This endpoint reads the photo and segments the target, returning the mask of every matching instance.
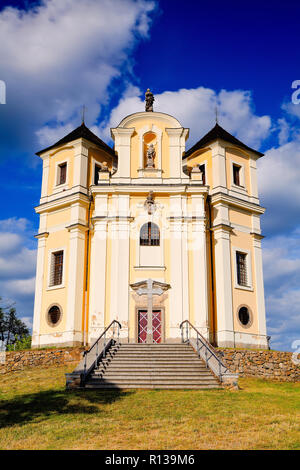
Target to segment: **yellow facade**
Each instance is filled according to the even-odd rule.
[[[114,151],[109,148],[82,125],[62,142],[38,153],[43,161],[42,199],[36,210],[40,215],[40,220],[33,340],[33,346],[86,344],[95,340],[112,320],[116,319],[122,323],[122,341],[143,341],[140,312],[147,310],[147,295],[139,295],[131,285],[151,279],[166,286],[164,293],[153,297],[153,310],[159,312],[158,341],[176,342],[180,340],[180,323],[187,319],[212,343],[223,346],[267,347],[261,255],[259,217],[265,211],[259,204],[256,186],[256,161],[261,155],[232,138],[226,141],[218,128],[208,141],[185,152],[185,144],[189,132],[174,118],[163,113],[141,112],[127,117],[111,132],[115,143]],[[233,164],[238,166],[240,184],[235,185]],[[66,175],[61,175],[61,166],[66,162]],[[205,166],[205,174],[200,172],[199,165]],[[143,232],[146,242],[141,241]]]

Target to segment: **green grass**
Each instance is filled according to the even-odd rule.
[[[219,390],[201,391],[179,391],[147,390],[117,392],[113,391],[66,391],[64,372],[72,372],[73,365],[46,368],[32,368],[2,376],[0,388],[0,449],[189,449],[300,449],[300,384],[278,383],[256,379],[240,379],[240,391]]]

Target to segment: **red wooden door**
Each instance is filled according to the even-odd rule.
[[[152,310],[152,321],[153,337],[154,343],[160,343],[162,339],[162,327],[161,310]],[[138,343],[146,343],[147,329],[147,310],[139,310],[138,315]]]

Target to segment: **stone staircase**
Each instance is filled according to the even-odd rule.
[[[85,385],[86,388],[109,389],[187,389],[206,389],[221,388],[220,383],[210,370],[206,368],[205,363],[200,359],[189,344],[117,344],[110,348],[105,358],[93,372],[89,377]]]

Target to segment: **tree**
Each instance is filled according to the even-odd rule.
[[[17,340],[23,339],[29,335],[29,329],[23,321],[17,317],[16,309],[11,305],[9,306],[0,306],[0,340],[4,342],[7,346],[15,344]],[[2,300],[0,296],[0,301]]]

